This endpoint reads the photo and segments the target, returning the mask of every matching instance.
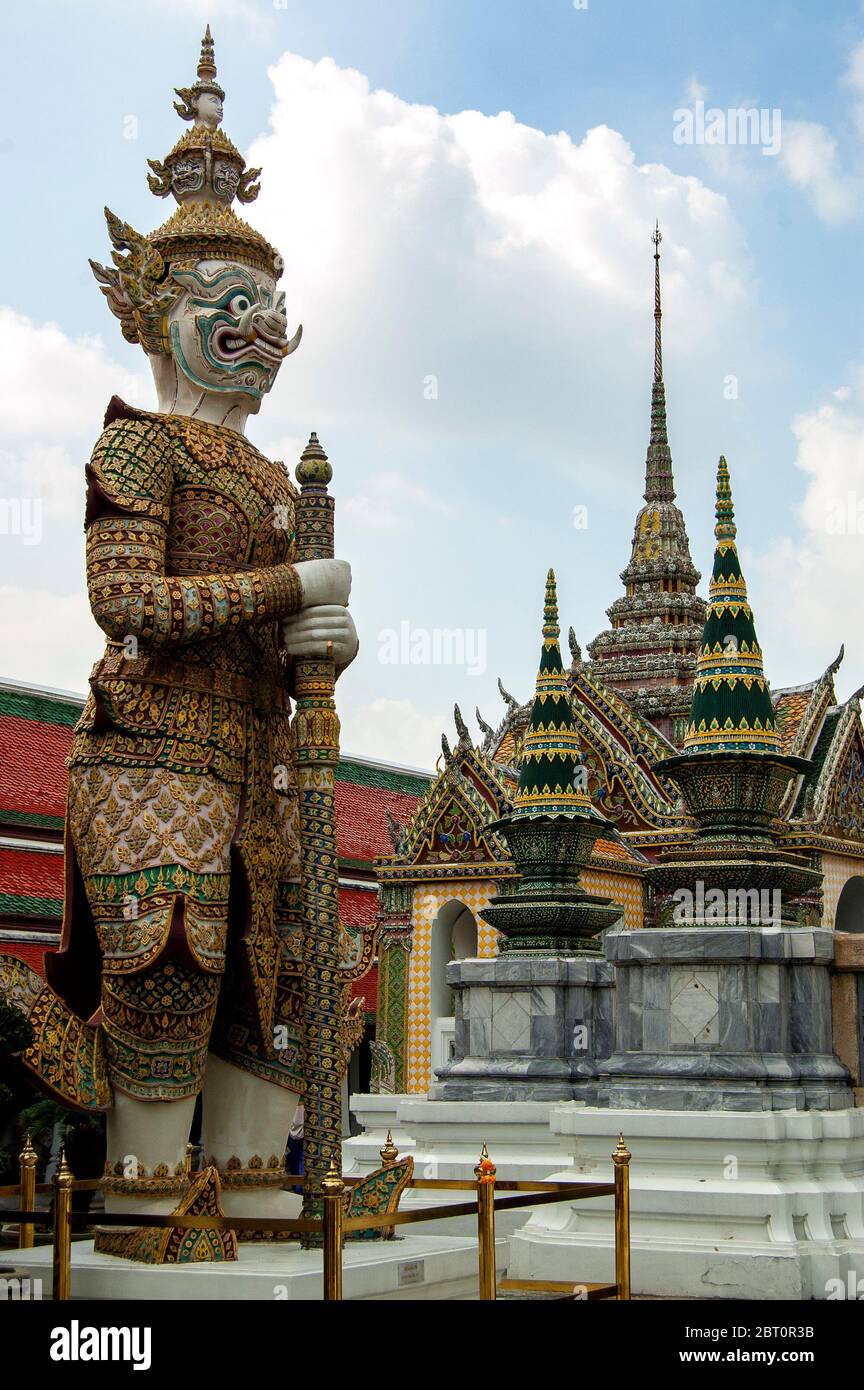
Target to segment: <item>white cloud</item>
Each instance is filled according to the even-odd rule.
[[[374,531],[392,531],[423,518],[453,519],[459,515],[459,509],[426,487],[393,472],[376,475],[367,480],[362,491],[347,496],[340,503],[340,514],[356,526]]]
[[[525,448],[532,439],[552,447],[558,459],[573,457],[573,433],[566,382],[578,380],[587,400],[620,370],[623,343],[644,361],[645,339],[633,336],[634,317],[645,314],[650,297],[650,232],[658,215],[664,230],[665,294],[682,360],[705,351],[728,329],[729,342],[740,341],[740,313],[749,301],[746,254],[727,201],[695,177],[677,175],[661,164],[639,164],[624,135],[603,125],[576,142],[566,133],[549,134],[522,124],[506,111],[492,117],[473,110],[447,115],[370,87],[365,77],[326,58],[316,63],[288,53],[270,70],[275,89],[270,133],[255,141],[248,158],[265,171],[253,218],[285,255],[288,317],[305,322],[303,347],[288,363],[267,410],[288,412],[300,401],[306,417],[383,437],[383,448],[403,453],[406,436],[429,449],[480,435]]]
[[[864,165],[860,149],[854,147],[847,158],[842,154],[838,136],[820,122],[783,120],[780,165],[790,180],[809,197],[819,217],[827,223],[843,223],[860,216],[864,207]],[[851,94],[849,117],[858,138],[864,137],[864,42],[860,42],[851,52],[841,83]]]
[[[91,337],[70,338],[56,323],[37,323],[10,308],[0,306],[0,374],[5,386],[0,398],[0,434],[6,443],[16,438],[43,443],[94,432],[94,424],[100,421],[111,395],[117,393],[133,404],[145,405],[154,399],[142,354],[142,372],[133,373],[119,365],[107,352],[100,339]]]
[[[838,142],[822,124],[806,121],[788,121],[783,123],[780,164],[791,181],[805,192],[811,200],[817,213],[824,221],[834,223],[844,222],[855,216],[859,208],[862,189],[861,178],[844,172],[838,153]]]
[[[409,700],[378,698],[369,703],[340,710],[342,747],[345,751],[428,770],[440,750],[441,734],[449,726],[444,715],[423,713]]]
[[[3,653],[2,676],[6,678],[84,693],[91,668],[104,647],[104,638],[91,615],[86,592],[64,595],[37,589],[24,589],[11,585],[0,585],[0,649]]]
[[[771,660],[766,660],[767,673],[775,685],[795,683],[818,674],[834,656],[842,641],[846,643],[846,659],[838,681],[843,689],[856,682],[864,665],[864,641],[861,637],[861,575],[864,570],[864,373],[857,374],[856,387],[843,396],[833,391],[830,402],[793,420],[793,431],[798,442],[796,465],[807,477],[807,491],[798,513],[804,531],[800,539],[785,538],[772,547],[758,564],[759,591],[756,609],[760,635]]]

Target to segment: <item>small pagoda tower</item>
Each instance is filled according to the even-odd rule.
[[[451,962],[446,977],[455,997],[454,1059],[440,1069],[428,1095],[435,1100],[595,1101],[599,1065],[611,1052],[613,1029],[613,970],[604,958],[601,934],[622,918],[623,909],[580,888],[580,878],[599,836],[616,833],[591,802],[561,654],[554,572],[548,571],[541,654],[530,723],[525,732],[518,786],[511,808],[490,826],[504,838],[519,877],[515,889],[508,884],[479,915],[501,933],[496,958]]]
[[[614,828],[595,808],[587,793],[587,774],[582,758],[560,647],[555,573],[550,569],[547,576],[542,647],[530,723],[524,735],[518,788],[511,811],[494,824],[506,841],[521,879],[515,891],[499,895],[480,915],[505,935],[499,948],[502,953],[549,954],[559,956],[602,952],[599,933],[622,915],[607,899],[592,896],[579,888],[579,879],[598,837]]]
[[[630,562],[621,574],[626,596],[615,601],[607,611],[611,626],[588,645],[594,675],[620,693],[667,738],[680,747],[690,703],[696,656],[705,615],[705,603],[695,592],[700,576],[692,561],[683,515],[676,505],[671,452],[668,439],[661,336],[660,233],[658,225],[653,234],[655,269],[655,333],[650,438],[647,452],[644,503],[636,518]]]
[[[611,933],[605,940],[607,959],[615,965],[618,1002],[613,1052],[598,1064],[597,1104],[614,1108],[685,1111],[839,1110],[853,1104],[848,1071],[833,1053],[830,967],[834,956],[833,932],[816,928],[804,930],[802,900],[818,895],[822,876],[806,856],[786,849],[781,840],[780,804],[791,779],[810,770],[810,760],[781,753],[771,697],[739,560],[728,469],[721,457],[717,478],[716,546],[708,612],[702,637],[684,752],[655,766],[679,785],[697,833],[686,847],[671,849],[645,872],[657,895],[656,919],[648,931]]]
[[[677,783],[696,825],[695,839],[686,851],[671,851],[648,873],[657,888],[669,890],[686,886],[695,875],[708,888],[741,893],[757,890],[762,901],[767,891],[781,895],[785,915],[789,902],[817,889],[822,878],[802,857],[776,848],[779,807],[792,776],[807,773],[810,761],[781,753],[775,713],[738,552],[730,478],[726,458],[720,457],[717,471],[715,549],[708,610],[699,649],[691,707],[682,753],[656,765]],[[761,917],[753,899],[742,920],[758,923]],[[741,896],[742,909],[751,900]]]

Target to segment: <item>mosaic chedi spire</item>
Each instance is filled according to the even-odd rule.
[[[578,884],[599,835],[613,832],[613,825],[596,810],[587,793],[587,779],[560,649],[555,575],[551,569],[547,575],[542,646],[530,723],[524,735],[518,787],[511,810],[491,827],[503,835],[520,877],[517,889],[498,895],[481,914],[484,920],[505,934],[500,951],[536,955],[598,954],[601,950],[599,933],[619,918],[622,912],[607,899],[589,895]]]
[[[722,456],[717,469],[715,551],[709,606],[700,647],[691,711],[682,752],[655,764],[655,770],[678,784],[696,832],[691,841],[662,852],[646,874],[656,890],[659,923],[664,925],[671,896],[686,888],[694,904],[701,894],[720,893],[727,925],[761,924],[766,910],[791,922],[798,920],[801,901],[818,892],[822,874],[810,866],[807,856],[780,844],[780,806],[792,777],[805,774],[813,767],[809,760],[782,752],[774,711],[736,545],[736,530],[728,468]]]
[[[763,668],[763,659],[737,551],[734,512],[729,473],[725,457],[720,457],[717,471],[715,549],[713,571],[709,589],[709,606],[698,658],[691,713],[683,750],[711,755],[740,749],[753,752],[776,753],[780,748],[773,705]]]
[[[560,634],[555,574],[551,568],[547,575],[544,610],[543,637],[534,699],[529,724],[524,735],[518,789],[513,804],[512,817],[517,818],[579,814],[602,820],[587,795],[587,784],[559,641]]]
[[[650,433],[645,470],[644,504],[636,518],[630,563],[620,575],[626,591],[607,611],[611,626],[589,645],[593,674],[618,691],[666,736],[676,743],[682,738],[690,703],[695,662],[705,613],[705,602],[694,592],[701,576],[693,564],[683,515],[676,505],[671,451],[668,436],[662,351],[660,261],[661,234],[657,226],[653,234],[654,256],[654,372],[652,385]]]

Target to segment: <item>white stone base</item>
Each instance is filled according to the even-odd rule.
[[[862,1110],[757,1113],[612,1110],[563,1105],[554,1108],[550,1125],[561,1141],[568,1161],[555,1177],[610,1181],[610,1152],[621,1128],[631,1152],[632,1284],[633,1294],[733,1299],[826,1299],[833,1279],[846,1281],[850,1271],[864,1272],[864,1114]],[[510,1241],[510,1277],[589,1281],[609,1277],[613,1248],[611,1198],[537,1209]]]
[[[377,1153],[390,1126],[402,1151],[414,1152],[417,1176],[470,1178],[484,1140],[501,1178],[612,1182],[611,1154],[621,1129],[631,1151],[632,1285],[633,1294],[713,1299],[826,1299],[836,1279],[848,1289],[850,1272],[864,1278],[864,1111],[699,1112],[595,1109],[578,1103],[436,1101],[394,1096],[353,1098],[360,1122],[384,1123],[384,1132],[359,1136],[346,1145],[346,1171],[367,1151]],[[500,1215],[495,1229],[509,1240],[509,1276],[587,1282],[612,1280],[614,1264],[612,1198],[557,1204]],[[407,1190],[401,1209],[448,1200],[447,1194]],[[429,1222],[424,1231],[468,1235],[471,1221]]]
[[[402,1156],[413,1153],[416,1146],[413,1137],[399,1123],[398,1113],[400,1105],[417,1098],[406,1094],[379,1095],[375,1094],[355,1094],[349,1098],[350,1111],[363,1128],[363,1132],[343,1141],[343,1171],[345,1175],[364,1176],[381,1166],[380,1150],[384,1147],[388,1132],[392,1133],[393,1140]]]
[[[72,1299],[181,1301],[210,1300],[318,1301],[322,1299],[322,1254],[318,1251],[303,1251],[293,1245],[241,1244],[237,1263],[150,1266],[94,1252],[93,1241],[73,1242],[71,1289]],[[379,1244],[349,1243],[343,1252],[343,1296],[345,1300],[476,1300],[478,1296],[478,1255],[476,1238],[413,1235]],[[43,1279],[43,1288],[50,1293],[52,1273],[50,1246],[8,1251],[8,1262],[31,1277]],[[506,1259],[506,1240],[497,1241],[498,1277],[503,1275]]]
[[[567,1162],[562,1153],[560,1141],[549,1127],[556,1102],[512,1101],[464,1102],[428,1100],[415,1095],[373,1096],[352,1096],[351,1107],[358,1121],[369,1129],[343,1144],[343,1169],[346,1174],[361,1175],[380,1165],[379,1153],[389,1128],[401,1153],[413,1153],[416,1177],[471,1180],[485,1141],[501,1179],[545,1179]],[[407,1189],[400,1200],[400,1211],[472,1199],[470,1193]],[[464,1217],[424,1223],[424,1231],[448,1236],[470,1234],[477,1230],[474,1218]],[[500,1215],[496,1230],[504,1236],[524,1225],[527,1212],[523,1209]]]

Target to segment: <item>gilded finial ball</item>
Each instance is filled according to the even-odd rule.
[[[332,479],[332,468],[325,452],[320,444],[316,433],[312,432],[308,443],[302,454],[296,470],[296,478],[301,485],[310,484],[328,485]]]

